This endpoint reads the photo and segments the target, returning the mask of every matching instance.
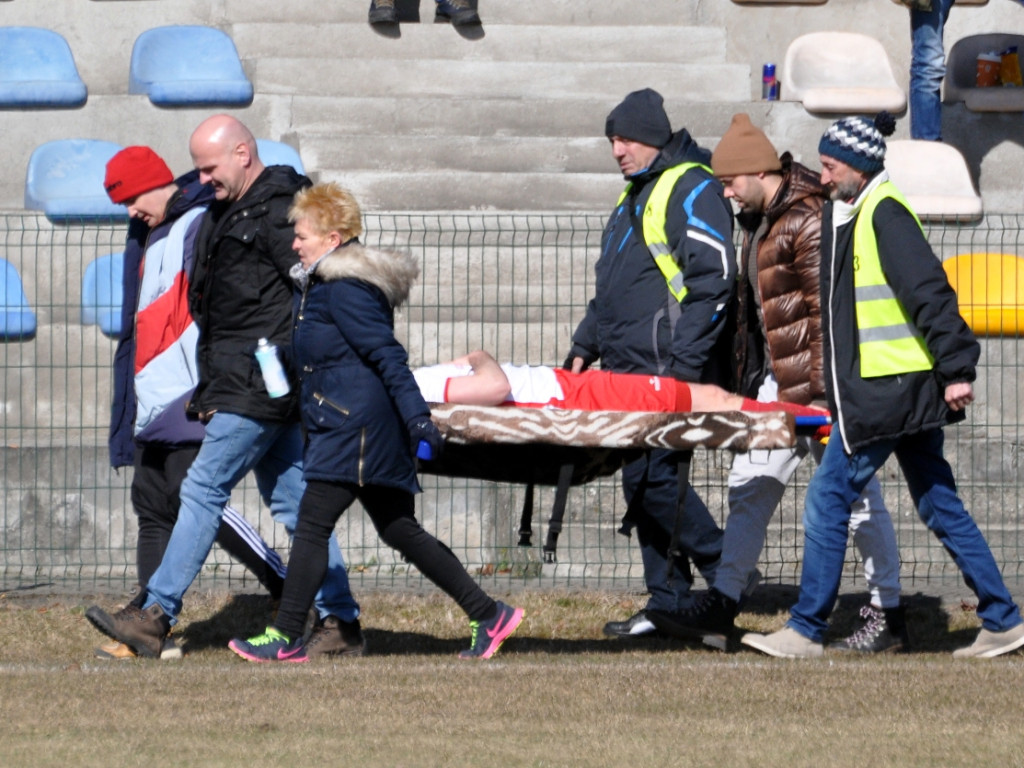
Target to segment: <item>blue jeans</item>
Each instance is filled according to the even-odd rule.
[[[840,439],[834,437],[827,445],[820,466],[808,486],[804,511],[805,546],[799,597],[787,625],[811,640],[821,642],[837,597],[842,574],[851,504],[891,454],[895,453],[920,517],[950,554],[961,571],[966,584],[978,597],[978,614],[987,630],[997,632],[1009,629],[1021,623],[1022,618],[1004,583],[998,566],[981,532],[957,495],[952,470],[943,455],[944,434],[940,428],[891,440],[880,441],[859,449],[852,456],[845,453]]]
[[[299,506],[305,487],[302,477],[302,436],[298,424],[259,421],[235,414],[216,412],[207,426],[205,439],[181,486],[181,508],[161,563],[148,582],[145,609],[158,602],[173,624],[181,608],[183,596],[200,571],[212,547],[223,511],[233,489],[249,471],[254,471],[260,496],[269,507],[275,520],[283,524],[291,537],[297,524]],[[329,548],[328,571],[317,597],[316,605],[321,618],[332,614],[346,621],[353,621],[359,614],[359,608],[350,591],[347,574],[336,539],[331,536]]]
[[[665,450],[654,450],[623,468],[622,479],[626,500],[632,504],[638,493],[643,497],[636,501],[635,517],[629,521],[636,530],[644,569],[645,584],[650,597],[645,609],[669,612],[684,610],[691,604],[690,583],[684,565],[673,558],[670,574],[669,556],[671,535],[674,530],[679,499],[678,464],[681,454]],[[678,544],[681,551],[698,569],[709,584],[713,582],[714,572],[721,558],[723,533],[709,513],[707,506],[688,485],[683,507],[683,521]]]
[[[928,11],[910,10],[912,45],[910,71],[910,131],[912,139],[941,140],[941,86],[945,71],[945,63],[943,43],[943,31],[954,0],[932,0],[932,9]]]

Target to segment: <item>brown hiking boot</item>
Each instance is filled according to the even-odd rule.
[[[170,631],[170,622],[160,606],[156,604],[144,610],[133,604],[129,604],[113,615],[108,614],[97,606],[90,607],[86,612],[86,618],[100,631],[113,639],[125,644],[139,655],[149,658],[160,658],[164,650],[166,640]]]
[[[329,655],[336,656],[361,656],[365,651],[366,645],[358,619],[351,622],[346,622],[333,615],[329,615],[323,621],[315,626],[311,635],[305,644],[306,655],[310,658]]]

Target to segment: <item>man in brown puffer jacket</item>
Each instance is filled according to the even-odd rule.
[[[747,114],[737,114],[712,156],[712,169],[725,188],[725,197],[734,201],[744,235],[739,267],[736,339],[734,349],[734,389],[758,400],[824,405],[825,392],[819,285],[821,210],[828,196],[816,173],[793,161],[789,152],[780,156],[763,132],[752,124]],[[710,589],[690,610],[677,614],[655,613],[650,619],[660,630],[685,638],[699,638],[711,646],[725,649],[744,589],[752,576],[765,541],[768,524],[792,475],[809,452],[819,462],[824,447],[816,440],[803,436],[795,448],[736,454],[729,478],[729,515],[724,534],[722,558]],[[861,555],[872,602],[861,611],[865,623],[851,636],[832,644],[832,648],[865,652],[905,650],[908,642],[900,600],[899,557],[891,518],[882,498],[879,482],[875,477],[852,507],[850,527]]]

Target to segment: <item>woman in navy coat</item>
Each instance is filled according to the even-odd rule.
[[[406,351],[394,336],[393,310],[405,301],[419,270],[412,254],[366,248],[357,241],[362,230],[360,209],[352,196],[335,184],[322,184],[298,192],[289,215],[295,226],[294,248],[301,260],[292,271],[297,287],[291,360],[299,377],[301,417],[308,435],[304,458],[305,492],[301,503],[284,590],[275,624],[255,638],[231,640],[229,648],[251,661],[307,661],[302,638],[306,616],[326,571],[328,539],[342,513],[358,498],[381,537],[459,604],[469,617],[472,630],[471,647],[458,655],[463,658],[490,658],[522,620],[523,611],[490,598],[469,575],[450,549],[424,530],[415,519],[414,494],[419,491],[413,454],[425,442],[436,456],[444,444],[408,366]]]

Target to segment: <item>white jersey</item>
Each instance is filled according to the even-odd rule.
[[[520,405],[560,407],[565,395],[553,369],[546,366],[538,366],[502,364],[501,368],[508,379],[511,391],[504,403],[511,405]],[[470,365],[441,364],[414,369],[413,374],[425,401],[429,403],[447,403],[447,384],[450,379],[474,374]]]

